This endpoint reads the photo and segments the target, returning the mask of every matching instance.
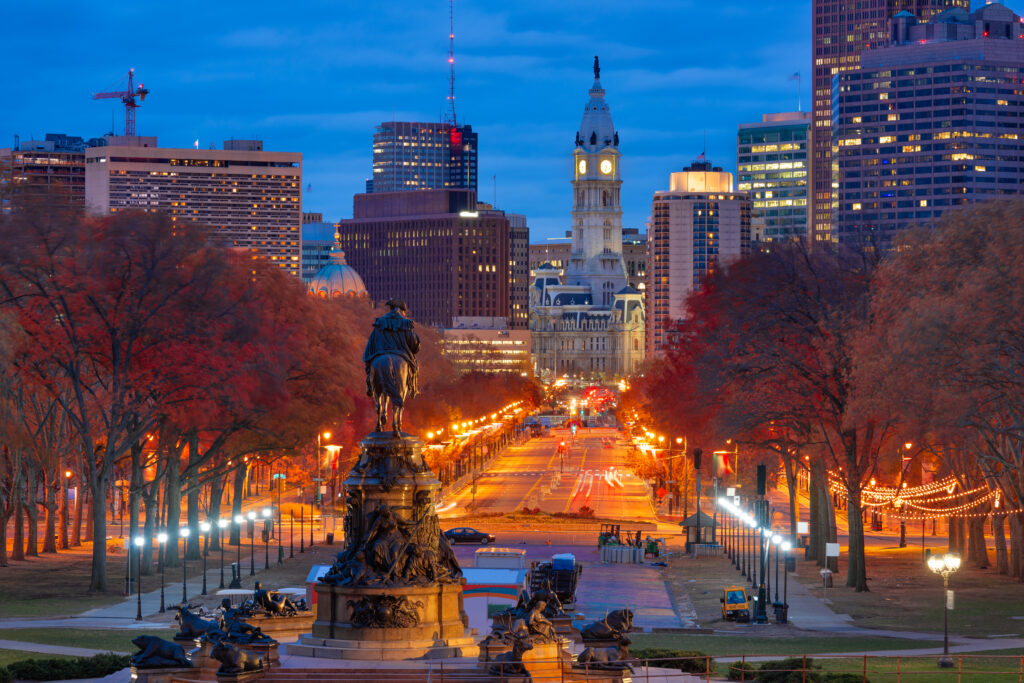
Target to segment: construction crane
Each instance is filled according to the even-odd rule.
[[[145,98],[149,91],[141,82],[136,88],[133,81],[134,68],[131,68],[127,76],[127,90],[93,93],[93,100],[120,98],[125,109],[125,136],[135,137],[135,110]],[[136,97],[140,99],[136,103]]]

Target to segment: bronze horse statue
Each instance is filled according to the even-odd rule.
[[[397,437],[401,432],[401,421],[404,404],[409,392],[408,388],[410,365],[403,357],[397,354],[384,354],[376,357],[370,362],[368,379],[377,414],[376,432],[384,432],[389,404],[393,411],[392,420],[393,433]]]
[[[419,338],[413,330],[413,321],[405,316],[406,308],[402,300],[392,299],[385,304],[391,309],[386,315],[377,318],[363,355],[367,378],[367,394],[374,399],[377,412],[376,432],[383,432],[386,424],[389,403],[393,410],[392,423],[393,434],[399,437],[401,433],[401,417],[406,399],[415,395],[417,370],[415,355],[419,349]]]

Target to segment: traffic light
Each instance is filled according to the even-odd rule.
[[[701,470],[701,464],[702,448],[695,448],[693,451],[693,465],[695,470]]]

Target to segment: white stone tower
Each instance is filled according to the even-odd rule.
[[[594,56],[594,79],[576,139],[574,154],[574,200],[572,212],[572,251],[566,273],[566,285],[589,285],[593,298],[593,305],[610,306],[615,293],[625,287],[627,282],[622,257],[622,214],[620,202],[620,162],[619,141],[599,78],[600,72],[598,57]]]

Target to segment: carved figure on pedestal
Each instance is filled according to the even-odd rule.
[[[263,669],[263,658],[248,651],[239,648],[222,640],[216,643],[210,654],[211,657],[221,662],[221,665],[217,671],[218,674],[235,674],[247,671],[258,671]]]
[[[211,635],[217,633],[223,634],[217,622],[205,620],[194,614],[189,611],[190,606],[186,604],[181,604],[178,608],[175,619],[179,625],[180,629],[179,633],[175,635],[175,639],[193,639],[205,635]]]
[[[282,595],[277,591],[269,591],[262,588],[261,583],[257,581],[254,587],[253,602],[257,605],[265,610],[268,615],[285,616],[293,616],[297,614],[298,610],[295,604],[286,596]]]
[[[406,316],[407,308],[402,300],[392,299],[385,303],[390,309],[389,313],[376,319],[373,330],[364,351],[363,358],[367,375],[367,395],[373,397],[377,411],[376,432],[384,432],[389,401],[393,409],[392,426],[394,436],[401,436],[401,418],[405,400],[416,395],[418,370],[415,357],[419,349],[419,338],[413,330],[413,321]]]
[[[596,621],[584,628],[581,634],[584,640],[614,640],[631,630],[633,623],[633,613],[628,608],[609,612],[604,619]]]
[[[193,667],[192,663],[187,657],[183,648],[179,645],[151,635],[140,635],[130,641],[140,650],[131,657],[131,665],[138,669],[146,669],[180,667]]]
[[[524,629],[514,632],[508,632],[504,640],[509,644],[511,650],[497,655],[487,669],[489,674],[500,676],[505,680],[509,680],[509,676],[520,677],[519,680],[531,681],[532,679],[524,665],[522,659],[524,652],[535,649],[532,639]]]
[[[421,601],[411,602],[404,596],[375,595],[347,601],[348,606],[351,610],[350,623],[356,628],[410,628],[419,624],[419,615],[415,608],[423,609],[424,605]]]
[[[613,647],[600,648],[588,647],[578,656],[577,663],[582,664],[587,668],[611,670],[621,670],[628,669],[633,672],[631,661],[632,657],[629,652],[631,641],[626,635],[618,637],[617,645]]]

